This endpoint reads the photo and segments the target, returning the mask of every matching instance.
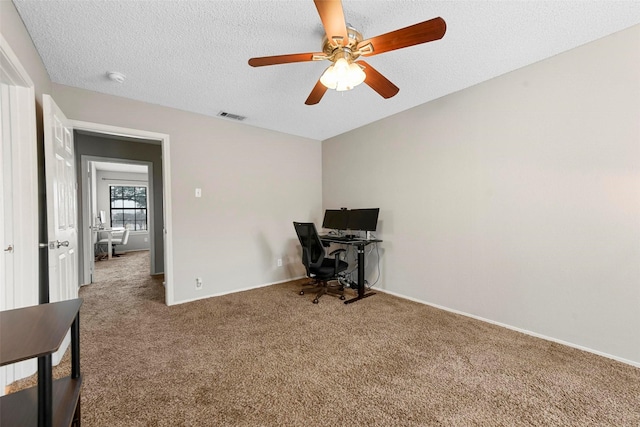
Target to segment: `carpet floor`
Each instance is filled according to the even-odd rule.
[[[312,304],[313,294],[298,295],[301,280],[169,307],[165,306],[162,278],[149,277],[149,253],[138,251],[110,261],[96,263],[96,283],[81,288],[81,367],[84,377],[82,396],[83,426],[564,426],[640,426],[640,369],[589,353],[382,293],[348,306],[332,296],[323,296],[318,305]],[[68,355],[53,373],[57,377],[68,374]],[[33,384],[32,378],[15,383],[15,389]]]

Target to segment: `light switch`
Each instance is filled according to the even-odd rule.
[[[200,196],[201,198],[202,193],[201,188],[196,188],[195,191],[195,197],[199,198]]]

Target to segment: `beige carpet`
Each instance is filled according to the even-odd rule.
[[[347,307],[334,297],[324,296],[318,305],[311,304],[312,295],[298,296],[299,283],[288,283],[166,308],[162,280],[149,277],[148,253],[140,252],[97,264],[98,283],[80,289],[85,302],[81,311],[81,366],[85,379],[82,398],[83,426],[533,426],[640,426],[640,370],[611,360],[381,293]]]

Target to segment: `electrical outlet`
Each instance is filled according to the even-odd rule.
[[[200,278],[196,278],[195,287],[196,290],[201,290],[202,288],[202,279]]]
[[[281,258],[280,258],[278,259],[277,260],[277,265],[278,267],[282,267],[283,263]]]

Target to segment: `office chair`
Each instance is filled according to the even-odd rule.
[[[326,257],[324,247],[315,227],[314,223],[304,223],[294,222],[294,227],[302,248],[302,262],[305,267],[308,277],[314,280],[319,288],[312,303],[317,304],[321,296],[327,293],[332,295],[339,296],[341,300],[345,299],[343,286],[339,281],[337,286],[329,286],[328,282],[338,280],[338,274],[348,269],[348,263],[340,259],[339,255],[345,251],[345,249],[337,249],[329,254],[332,258]],[[299,294],[304,295],[304,289]]]
[[[112,238],[112,257],[120,257],[115,253],[115,249],[117,245],[126,245],[128,241],[130,231],[127,227],[120,238]],[[98,247],[102,247],[103,244],[106,247],[108,244],[108,238],[103,238],[98,241]]]

